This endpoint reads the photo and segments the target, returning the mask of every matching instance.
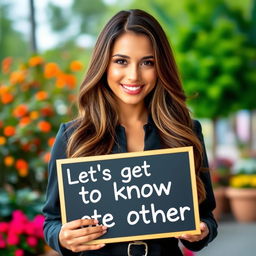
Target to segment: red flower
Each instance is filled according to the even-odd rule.
[[[14,135],[16,132],[16,131],[15,127],[8,125],[10,126],[7,126],[5,127],[3,132],[5,136],[9,137]]]
[[[21,104],[19,105],[14,109],[13,114],[16,118],[19,118],[25,116],[28,112],[28,108],[26,104]]]
[[[39,130],[45,133],[47,133],[51,131],[51,124],[49,122],[45,121],[40,121],[38,124],[38,126]]]

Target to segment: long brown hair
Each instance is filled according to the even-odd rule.
[[[109,154],[114,146],[115,140],[115,130],[118,123],[118,115],[116,111],[116,103],[112,93],[108,86],[106,79],[106,70],[109,63],[111,50],[116,39],[123,33],[130,31],[148,36],[152,43],[156,62],[156,68],[158,76],[158,82],[153,91],[146,98],[148,109],[157,128],[161,139],[164,146],[169,147],[194,146],[195,166],[197,177],[197,184],[199,201],[202,202],[205,197],[205,190],[202,182],[199,176],[202,164],[202,146],[199,140],[193,131],[193,124],[187,107],[185,103],[186,99],[171,48],[165,33],[156,19],[149,14],[141,10],[134,9],[127,11],[121,11],[111,18],[98,37],[92,56],[86,76],[80,88],[78,99],[78,115],[75,124],[76,128],[69,140],[67,150],[67,157],[80,157],[85,156]]]

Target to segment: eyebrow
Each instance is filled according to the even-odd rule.
[[[120,57],[130,59],[130,57],[126,55],[120,54],[116,54],[111,57]],[[155,57],[152,55],[148,55],[150,56],[146,56],[142,57],[142,60],[149,59],[151,59]]]

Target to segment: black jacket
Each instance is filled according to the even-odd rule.
[[[49,169],[48,184],[45,204],[43,210],[45,216],[44,231],[46,241],[55,250],[64,255],[80,255],[61,247],[58,240],[58,237],[61,227],[60,205],[59,200],[57,178],[56,163],[56,159],[62,159],[67,158],[65,153],[68,139],[74,129],[67,129],[71,127],[71,122],[61,125],[57,135],[56,140],[51,153],[51,157],[49,165]],[[201,241],[192,243],[182,240],[181,242],[189,249],[195,251],[201,250],[204,247],[216,237],[217,233],[217,224],[212,214],[212,212],[215,207],[215,202],[209,172],[201,172],[201,178],[205,186],[207,196],[205,201],[199,205],[200,219],[208,225],[209,231],[209,235]],[[151,118],[144,127],[145,133],[144,150],[162,149],[157,129]],[[157,255],[182,255],[178,246],[178,240],[174,238],[149,240],[148,243],[155,243],[160,246],[162,252]],[[82,255],[114,255],[115,251],[120,251],[115,255],[126,255],[120,252],[127,249],[122,249],[122,247],[127,248],[127,243],[120,243],[118,244],[108,244],[98,251],[92,252],[86,252]],[[126,138],[125,129],[121,126],[116,127],[116,140],[117,142],[112,150],[112,153],[120,153],[127,152]],[[200,124],[198,121],[194,121],[194,131],[200,140],[204,148],[204,159],[203,163],[204,167],[208,167],[208,162],[205,150],[204,142]]]

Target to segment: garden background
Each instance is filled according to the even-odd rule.
[[[41,212],[47,181],[47,165],[54,139],[60,124],[73,118],[76,114],[74,103],[78,89],[86,70],[92,49],[97,35],[107,20],[115,13],[121,9],[140,8],[150,12],[159,20],[167,33],[174,50],[183,81],[192,115],[202,123],[215,193],[222,196],[224,203],[217,202],[216,216],[222,225],[227,215],[237,222],[256,224],[256,207],[250,220],[244,220],[244,212],[241,219],[234,213],[229,190],[233,188],[251,192],[256,190],[256,105],[255,101],[256,67],[256,0],[182,0],[178,1],[170,0],[96,0],[92,1],[72,0],[59,1],[19,0],[1,0],[0,5],[0,60],[1,64],[0,85],[0,255],[39,255],[50,249],[43,242],[42,226],[43,220]]]

